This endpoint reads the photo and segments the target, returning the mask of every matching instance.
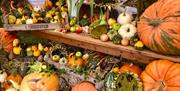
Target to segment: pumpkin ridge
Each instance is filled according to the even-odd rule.
[[[147,71],[145,68],[145,74],[149,75],[156,83],[157,80],[153,77],[155,76],[153,76],[148,72]],[[148,66],[147,68],[149,68]]]
[[[168,35],[165,31],[161,31],[163,32],[162,35],[163,40],[166,40],[164,41],[165,45],[168,45],[166,46],[172,49],[172,50],[168,52],[172,52],[172,54],[175,52],[179,52],[180,54],[180,49],[179,49],[172,45],[173,43],[173,39],[168,37]],[[171,43],[170,44],[170,42],[171,42]]]
[[[167,74],[169,70],[174,64],[171,64],[168,68],[168,69],[164,75],[164,78],[163,78],[166,82],[166,78],[165,80],[166,77],[166,73]]]
[[[177,76],[178,75],[176,75],[172,76],[172,77],[167,79],[166,77],[166,80],[165,81],[167,82]],[[175,66],[174,70],[175,68],[176,70],[178,66],[176,67],[177,64],[172,64],[174,65],[170,67],[173,68]],[[168,72],[169,72],[170,68],[169,68],[167,72]],[[165,78],[166,76],[167,78],[167,74],[166,72]],[[172,69],[171,68],[171,70],[172,70]],[[180,74],[180,73],[179,72],[179,74]],[[168,74],[168,76],[169,76],[169,75]]]

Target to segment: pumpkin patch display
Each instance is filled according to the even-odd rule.
[[[180,64],[178,63],[174,63],[167,60],[154,60],[153,62],[148,65],[147,66],[143,72],[142,71],[141,78],[143,82],[143,87],[144,91],[180,91]]]
[[[95,87],[92,83],[88,82],[83,82],[79,84],[78,84],[73,87],[71,91],[97,91]]]
[[[59,85],[60,87],[59,80],[59,79],[57,75],[56,74],[44,73],[32,73],[30,74],[29,74],[23,78],[20,88],[20,91],[59,91]]]
[[[140,20],[138,23],[138,34],[140,39],[145,45],[147,47],[154,51],[165,54],[176,55],[180,55],[180,0],[175,0],[177,1],[171,0],[159,0],[159,1],[153,4],[145,10],[145,11],[140,18]]]

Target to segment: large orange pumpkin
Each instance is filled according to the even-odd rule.
[[[12,52],[13,46],[13,41],[16,37],[16,35],[15,34],[11,34],[11,33],[5,31],[4,28],[0,28],[0,47],[4,49],[4,51],[8,52],[8,54],[11,50]]]
[[[167,60],[158,60],[156,61],[156,60],[154,61],[148,65],[142,73],[141,76],[143,82],[144,90],[145,91],[180,91],[180,64],[171,62]]]
[[[32,73],[24,77],[24,79],[23,79],[20,87],[20,91],[59,91],[59,80],[58,76],[54,74],[44,73]]]
[[[165,54],[176,55],[180,55],[180,0],[159,0],[146,9],[145,11],[140,18],[140,20],[138,23],[138,34],[140,39],[142,40],[146,47],[147,47],[154,51]]]
[[[88,82],[83,82],[79,84],[78,84],[73,87],[71,91],[97,91],[95,87],[92,83]]]

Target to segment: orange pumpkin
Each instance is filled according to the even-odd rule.
[[[16,74],[14,75],[12,74],[8,76],[7,79],[8,80],[12,80],[18,83],[19,84],[20,84],[22,80],[22,76],[20,74]]]
[[[138,23],[138,34],[140,39],[145,45],[147,47],[154,51],[165,54],[178,55],[180,55],[180,0],[159,0],[146,9],[145,11],[140,18],[140,20]]]
[[[5,79],[8,81],[12,80],[13,81],[17,83],[17,84],[21,84],[22,78],[23,77],[19,74],[17,74],[13,75],[15,74],[11,74]],[[7,82],[6,81],[3,85],[3,87],[5,90],[10,88],[11,86],[12,85]]]
[[[88,82],[83,82],[79,84],[78,84],[73,87],[71,91],[97,91],[95,87],[92,83]]]
[[[5,31],[4,28],[0,28],[0,47],[4,49],[4,51],[8,52],[9,54],[11,50],[12,52],[13,46],[13,41],[16,37],[17,36],[13,34],[9,34],[11,33]]]
[[[32,73],[24,77],[24,79],[23,79],[20,87],[20,91],[59,91],[59,79],[57,75],[48,73]]]
[[[137,74],[140,75],[142,71],[141,68],[133,64],[126,64],[122,66],[119,70],[121,72],[129,71]]]
[[[180,64],[171,62],[167,60],[156,60],[154,61],[148,65],[147,66],[143,72],[142,71],[141,78],[143,82],[144,90],[145,91],[180,91]]]
[[[76,58],[74,54],[75,53],[71,53],[70,55],[69,53],[68,60],[68,65],[71,67],[81,66],[85,63],[83,59],[81,58]]]

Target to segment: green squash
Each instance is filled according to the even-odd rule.
[[[112,42],[115,44],[120,44],[120,43],[122,39],[122,37],[118,34],[117,34],[112,38]]]
[[[115,86],[115,80],[114,82],[115,74],[110,72],[110,73],[107,74],[105,78],[105,91],[116,91],[113,89],[117,88]]]
[[[107,29],[107,25],[100,25],[92,29],[92,31],[90,33],[91,37],[92,37],[96,39],[100,39],[100,37],[102,34],[106,34],[108,31]]]
[[[110,40],[112,40],[114,36],[115,36],[119,33],[115,30],[110,30],[107,34]]]

